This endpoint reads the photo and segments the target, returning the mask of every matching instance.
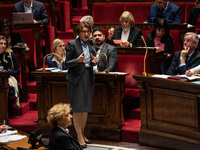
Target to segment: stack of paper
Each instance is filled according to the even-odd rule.
[[[12,131],[8,130],[7,132],[0,133],[0,143],[7,143],[15,141],[20,140],[27,137],[26,135],[20,135],[16,134],[19,132],[16,130]]]

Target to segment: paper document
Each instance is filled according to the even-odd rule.
[[[20,140],[27,137],[26,135],[20,135],[16,134],[19,132],[16,130],[12,131],[8,130],[7,132],[1,133],[0,134],[0,143],[7,143],[15,141]]]
[[[168,79],[166,78],[170,77],[170,75],[166,75],[156,74],[151,76],[152,77],[154,77]]]

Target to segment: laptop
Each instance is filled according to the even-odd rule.
[[[34,23],[33,20],[33,13],[13,13],[13,23],[16,24],[30,24]]]

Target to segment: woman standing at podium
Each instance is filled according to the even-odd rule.
[[[99,58],[92,55],[92,48],[90,44],[89,45],[90,35],[92,30],[90,24],[86,22],[80,22],[77,26],[76,32],[79,37],[75,40],[69,41],[66,47],[66,65],[69,69],[68,71],[67,78],[68,84],[67,82],[68,90],[68,100],[72,108],[74,126],[77,134],[78,141],[82,148],[87,148],[87,144],[91,144],[92,142],[87,139],[84,134],[85,127],[87,122],[88,112],[92,112],[92,106],[94,87],[93,62],[94,63],[98,62]]]
[[[168,69],[171,64],[171,63],[173,57],[174,47],[173,40],[170,34],[168,25],[165,19],[157,19],[155,23],[153,29],[151,33],[147,35],[146,39],[146,43],[148,47],[158,47],[159,50],[164,50],[164,59],[160,66],[160,73],[162,74],[166,74]]]

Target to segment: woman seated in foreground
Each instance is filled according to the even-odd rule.
[[[114,45],[118,47],[120,46],[123,47],[141,47],[143,42],[141,37],[143,34],[141,30],[141,29],[135,27],[135,23],[133,15],[128,11],[124,11],[126,12],[123,12],[120,18],[121,27],[115,28],[115,29],[113,28],[109,29],[108,34],[108,38],[106,42],[112,45]],[[122,40],[122,42],[118,43],[114,42],[114,40]]]
[[[72,116],[70,113],[71,109],[70,104],[66,104],[60,103],[55,105],[49,110],[47,118],[48,122],[52,124],[54,127],[52,130],[49,140],[49,150],[80,150],[82,149],[80,146],[79,142],[75,139],[69,134],[69,130],[66,128],[72,124]]]
[[[62,70],[67,70],[67,67],[65,65],[66,52],[65,47],[65,42],[63,40],[59,39],[55,39],[52,44],[52,52],[57,54],[61,57],[59,57],[55,55],[51,55],[47,57],[48,68],[49,67],[57,67]]]
[[[147,35],[146,40],[147,47],[158,47],[159,50],[164,50],[164,56],[165,56],[163,61],[160,66],[160,73],[162,74],[166,74],[168,69],[171,64],[173,54],[174,50],[174,47],[173,40],[169,32],[169,28],[167,23],[165,19],[157,19],[155,23],[152,32]]]
[[[0,66],[4,67],[3,68],[3,70],[9,71],[8,84],[9,82],[9,94],[13,94],[15,96],[16,100],[16,104],[19,108],[19,93],[18,82],[15,77],[15,76],[19,75],[20,71],[19,65],[16,58],[14,53],[12,51],[8,46],[8,43],[6,37],[2,35],[0,35]]]

